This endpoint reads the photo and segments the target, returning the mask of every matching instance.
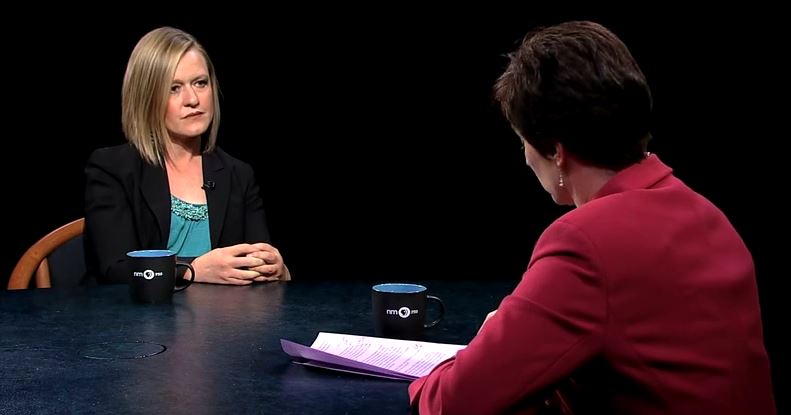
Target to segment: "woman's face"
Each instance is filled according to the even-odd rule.
[[[189,50],[183,55],[178,64],[170,88],[165,123],[171,139],[185,139],[199,137],[207,130],[213,118],[213,93],[207,66],[205,60],[201,54],[194,50]]]
[[[562,205],[566,205],[573,204],[573,200],[565,187],[560,187],[559,184],[561,171],[554,157],[547,158],[543,156],[531,145],[524,139],[520,137],[523,146],[526,163],[533,171],[542,186],[551,196],[555,203]]]

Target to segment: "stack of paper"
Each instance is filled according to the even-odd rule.
[[[293,357],[295,362],[306,365],[341,371],[400,380],[413,380],[428,374],[438,364],[454,356],[458,350],[464,349],[465,345],[460,345],[401,340],[321,332],[310,347],[282,339],[281,346],[286,353]]]

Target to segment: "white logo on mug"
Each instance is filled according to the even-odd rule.
[[[156,272],[152,270],[148,269],[143,272],[133,272],[133,275],[137,277],[142,277],[146,279],[146,280],[150,280],[154,278],[156,276],[161,276],[164,274],[161,272]]]
[[[396,310],[394,309],[387,309],[386,312],[387,315],[397,315],[402,318],[407,318],[411,315],[414,314],[418,314],[418,310],[416,309],[411,309],[411,311],[408,307],[404,306]]]

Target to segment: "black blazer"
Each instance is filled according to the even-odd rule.
[[[133,250],[146,249],[166,249],[169,236],[171,217],[170,193],[166,169],[146,163],[130,143],[117,146],[99,149],[92,153],[85,169],[86,178],[85,209],[85,246],[87,277],[94,277],[100,282],[126,282],[130,274],[127,268],[126,253]],[[205,183],[214,185],[206,187],[212,249],[242,243],[270,242],[262,200],[252,167],[217,148],[213,152],[203,155],[203,173]]]

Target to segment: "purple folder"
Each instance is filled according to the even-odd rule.
[[[416,377],[345,358],[283,339],[281,339],[281,346],[284,351],[293,358],[296,363],[333,370],[379,377],[391,379],[410,381],[417,379]]]

